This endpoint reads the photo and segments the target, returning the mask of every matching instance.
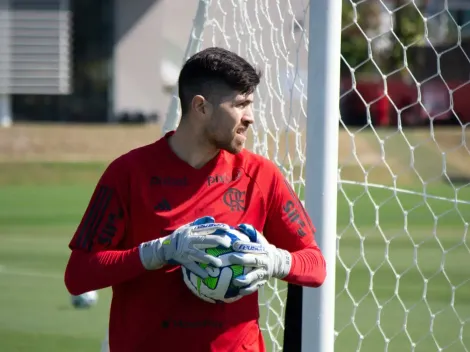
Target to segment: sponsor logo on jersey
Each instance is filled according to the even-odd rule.
[[[227,205],[232,212],[243,211],[245,210],[245,198],[246,192],[244,191],[240,191],[239,189],[235,188],[230,188],[224,193],[223,197],[223,201],[225,205]]]
[[[211,175],[207,177],[207,185],[209,186],[217,184],[227,184],[233,182],[234,182],[240,179],[242,175],[242,170],[238,168],[234,168],[231,174],[229,173],[217,174]]]

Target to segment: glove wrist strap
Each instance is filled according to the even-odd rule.
[[[144,267],[148,270],[154,270],[159,269],[166,264],[163,248],[163,241],[167,238],[160,238],[155,240],[143,243],[139,247],[139,253],[141,261]]]
[[[274,274],[275,277],[281,279],[285,278],[289,273],[292,265],[292,258],[291,254],[287,251],[282,249],[277,248],[277,262],[276,271]]]

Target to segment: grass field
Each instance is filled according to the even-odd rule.
[[[462,129],[443,132],[430,141],[426,132],[410,132],[404,137],[385,131],[383,149],[371,131],[354,135],[355,154],[350,147],[352,137],[342,132],[340,147],[341,179],[364,182],[363,168],[368,172],[370,182],[390,184],[393,180],[385,164],[397,175],[397,185],[423,194],[422,178],[429,182],[426,194],[441,197],[437,199],[373,188],[367,189],[361,185],[341,185],[338,194],[338,237],[336,328],[338,334],[335,351],[344,352],[359,350],[367,352],[384,351],[418,351],[422,352],[441,351],[457,352],[470,350],[470,239],[467,234],[470,217],[470,173],[470,155],[462,137]],[[0,130],[0,263],[0,351],[97,351],[107,326],[110,290],[101,291],[99,304],[89,310],[76,310],[71,307],[63,281],[63,274],[68,254],[67,244],[89,199],[94,185],[110,157],[120,153],[119,149],[139,143],[139,139],[128,137],[125,143],[114,150],[110,141],[112,133],[101,139],[102,146],[89,147],[89,161],[83,149],[86,137],[65,136],[57,132],[41,137],[41,128],[29,133],[26,127],[9,130],[24,142],[18,147],[11,148],[12,142],[6,142],[6,132]],[[452,186],[442,180],[443,150],[448,173],[462,182]],[[263,320],[274,326],[277,320],[263,308]],[[280,302],[267,290],[264,296],[274,298],[270,305],[279,308]],[[154,137],[147,130],[141,145]],[[416,146],[412,159],[408,144]],[[52,145],[45,148],[46,140]]]

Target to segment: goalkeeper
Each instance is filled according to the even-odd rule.
[[[194,352],[265,351],[264,342],[259,326],[258,288],[271,278],[278,278],[294,284],[317,287],[323,283],[326,274],[324,258],[314,239],[315,229],[298,198],[275,165],[269,160],[243,149],[248,130],[253,121],[253,94],[260,81],[260,74],[244,59],[232,52],[219,48],[208,48],[192,56],[182,68],[178,81],[182,115],[178,128],[151,144],[133,150],[111,162],[98,182],[84,215],[69,245],[71,252],[65,273],[65,284],[70,293],[75,295],[112,286],[113,293],[109,321],[109,346],[111,352],[148,351],[190,351]],[[236,283],[243,288],[243,298],[231,304],[209,304],[193,295],[183,283],[180,264],[202,277],[208,276],[195,262],[221,266],[218,258],[207,255],[199,249],[218,245],[229,247],[230,239],[214,232],[229,226],[242,225],[238,228],[268,250],[261,254],[233,254],[233,263],[252,266],[254,270]]]

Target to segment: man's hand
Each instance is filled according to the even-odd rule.
[[[212,265],[219,268],[222,264],[222,260],[206,253],[201,249],[211,248],[221,246],[228,248],[231,244],[231,239],[220,230],[226,230],[230,227],[225,224],[215,222],[213,217],[204,217],[182,226],[169,235],[158,239],[143,243],[139,247],[140,258],[144,267],[148,270],[153,270],[158,269],[167,264],[183,265],[194,273],[202,278],[206,278],[209,274],[195,262]]]
[[[291,254],[287,251],[277,248],[269,243],[266,238],[255,229],[252,225],[246,224],[240,224],[236,229],[248,236],[252,242],[244,242],[238,241],[233,244],[233,248],[238,252],[231,253],[230,262],[232,263],[255,268],[244,276],[239,277],[233,280],[234,285],[242,288],[239,293],[242,295],[247,295],[255,292],[268,281],[271,277],[282,279],[289,273],[291,266]]]

